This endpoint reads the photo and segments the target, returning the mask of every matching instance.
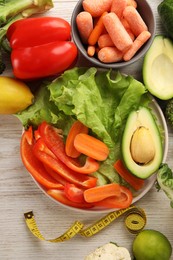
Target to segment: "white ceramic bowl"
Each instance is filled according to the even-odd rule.
[[[157,119],[158,124],[163,130],[163,152],[164,150],[163,158],[163,162],[165,162],[167,156],[168,148],[168,130],[167,126],[163,113],[161,109],[154,98],[153,98],[151,103],[150,106],[151,107],[153,112]],[[78,212],[98,213],[107,213],[113,211],[117,210],[116,209],[112,209],[98,208],[95,207],[90,209],[81,209],[68,206],[65,205],[59,202],[46,193],[45,189],[33,178],[36,183],[38,186],[45,194],[47,196],[57,204],[71,210],[74,210]],[[138,201],[147,193],[148,193],[154,184],[156,180],[156,173],[152,175],[152,176],[145,180],[145,184],[143,188],[141,190],[134,194],[134,197],[132,203],[133,204]]]

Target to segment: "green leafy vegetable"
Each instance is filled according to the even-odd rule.
[[[166,163],[162,163],[160,167],[157,174],[157,180],[159,188],[160,189],[162,189],[170,200],[170,204],[172,208],[173,206],[173,173],[172,171]]]

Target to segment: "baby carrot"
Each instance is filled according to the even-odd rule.
[[[83,9],[88,12],[93,16],[91,17],[97,17],[101,16],[106,10],[108,12],[110,10],[112,2],[112,0],[84,0],[83,3]]]
[[[134,6],[132,7],[137,8],[137,2],[134,0],[127,0],[127,5],[130,6]]]
[[[92,136],[88,135],[84,133],[81,133],[77,135],[74,140],[74,146],[76,149],[77,150],[83,154],[96,160],[101,161],[105,160],[108,156],[109,154],[109,150],[107,146],[103,142],[96,138]]]
[[[83,43],[87,43],[88,41],[89,36],[91,32],[93,29],[93,21],[92,17],[90,13],[85,11],[83,11],[79,13],[76,18],[76,22],[77,26],[81,39]]]
[[[135,38],[135,36],[132,32],[128,23],[123,17],[121,20],[121,22],[129,35],[132,40],[133,42]]]
[[[104,185],[102,186],[98,186],[91,188],[85,190],[84,193],[84,198],[86,202],[90,203],[97,202],[112,196],[120,196],[121,192],[120,185],[115,183],[111,183],[111,184]]]
[[[96,44],[98,40],[100,35],[101,35],[104,28],[103,19],[104,16],[108,14],[107,12],[104,12],[98,20],[91,33],[88,39],[88,44],[90,45],[94,45]]]
[[[144,184],[144,180],[139,178],[138,178],[130,173],[124,165],[122,161],[122,159],[121,161],[120,159],[115,162],[114,167],[118,174],[133,187],[136,191],[140,190],[143,186]]]
[[[101,62],[106,63],[111,63],[121,61],[123,57],[123,53],[120,51],[115,47],[105,47],[101,49],[100,50],[98,53],[98,58]]]
[[[87,53],[90,57],[94,56],[94,55],[96,52],[96,47],[91,45],[89,45],[87,49]]]
[[[122,17],[124,8],[127,6],[127,0],[113,0],[112,3],[111,8],[111,12],[113,12],[120,18]]]
[[[77,158],[80,154],[81,153],[77,151],[74,146],[74,140],[77,135],[77,134],[82,133],[86,133],[87,135],[88,131],[88,128],[79,121],[75,121],[70,129],[69,133],[68,133],[65,145],[65,151],[67,155],[73,158]]]
[[[130,27],[127,21],[123,16],[121,19],[122,20],[120,20],[123,25],[125,29],[130,29]]]
[[[114,13],[109,13],[103,17],[103,22],[106,29],[116,47],[121,51],[125,51],[126,50],[132,45],[132,41],[130,37],[125,29],[117,15]]]
[[[143,45],[145,44],[147,40],[151,37],[151,33],[148,31],[143,31],[134,41],[132,45],[127,51],[124,55],[123,58],[126,61],[130,60],[142,46]]]
[[[98,40],[98,45],[100,49],[104,47],[114,47],[115,46],[113,42],[108,33],[100,35],[100,36]]]
[[[136,37],[141,33],[141,32],[146,31],[148,30],[147,26],[137,10],[132,6],[128,6],[124,9],[123,14],[124,18],[126,19],[129,25],[131,30]]]

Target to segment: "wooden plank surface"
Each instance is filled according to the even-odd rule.
[[[82,260],[88,254],[98,246],[102,245],[110,241],[113,241],[131,250],[131,247],[134,236],[125,229],[123,217],[117,220],[98,234],[90,238],[84,238],[78,235],[70,241],[57,244],[41,241],[36,238],[31,234],[26,226],[23,215],[27,211],[33,210],[39,227],[41,231],[46,238],[54,238],[60,235],[69,228],[75,220],[79,220],[87,225],[92,224],[97,220],[106,215],[104,214],[78,213],[74,211],[70,211],[56,204],[42,193],[23,166],[21,161],[19,148],[22,126],[18,119],[13,116],[7,116],[1,115],[0,118],[0,259],[5,260],[30,260],[43,259],[56,260],[54,259],[63,260]],[[147,223],[146,228],[159,230],[165,234],[173,246],[173,211],[170,207],[168,200],[163,192],[157,192],[154,186],[136,205],[141,207],[146,211],[147,217]],[[71,15],[77,1],[71,0],[66,0],[62,1],[54,0],[54,8],[47,13],[47,15],[58,16],[64,18],[70,22]],[[138,79],[141,79],[142,58],[140,61],[121,71],[134,76]],[[173,130],[169,128],[169,148],[167,160],[168,164],[173,168]],[[157,0],[149,1],[155,14],[157,24],[156,33],[161,33],[163,29],[157,13],[157,6],[161,2]],[[4,75],[11,75],[11,70],[10,65]],[[80,60],[81,64],[85,64],[85,60]]]

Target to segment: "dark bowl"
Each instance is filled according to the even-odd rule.
[[[98,67],[103,68],[112,68],[116,69],[124,67],[133,63],[137,61],[142,57],[143,57],[149,48],[154,38],[155,34],[156,24],[154,15],[152,10],[149,4],[146,0],[136,0],[137,4],[137,9],[147,26],[150,33],[151,33],[151,37],[149,39],[129,61],[123,61],[111,63],[105,63],[101,62],[98,58],[94,56],[92,57],[88,56],[86,49],[86,45],[82,42],[80,37],[76,23],[76,18],[78,14],[82,11],[84,11],[82,5],[83,0],[79,0],[74,9],[72,15],[71,20],[72,32],[72,36],[73,40],[77,47],[79,51],[89,62]]]

